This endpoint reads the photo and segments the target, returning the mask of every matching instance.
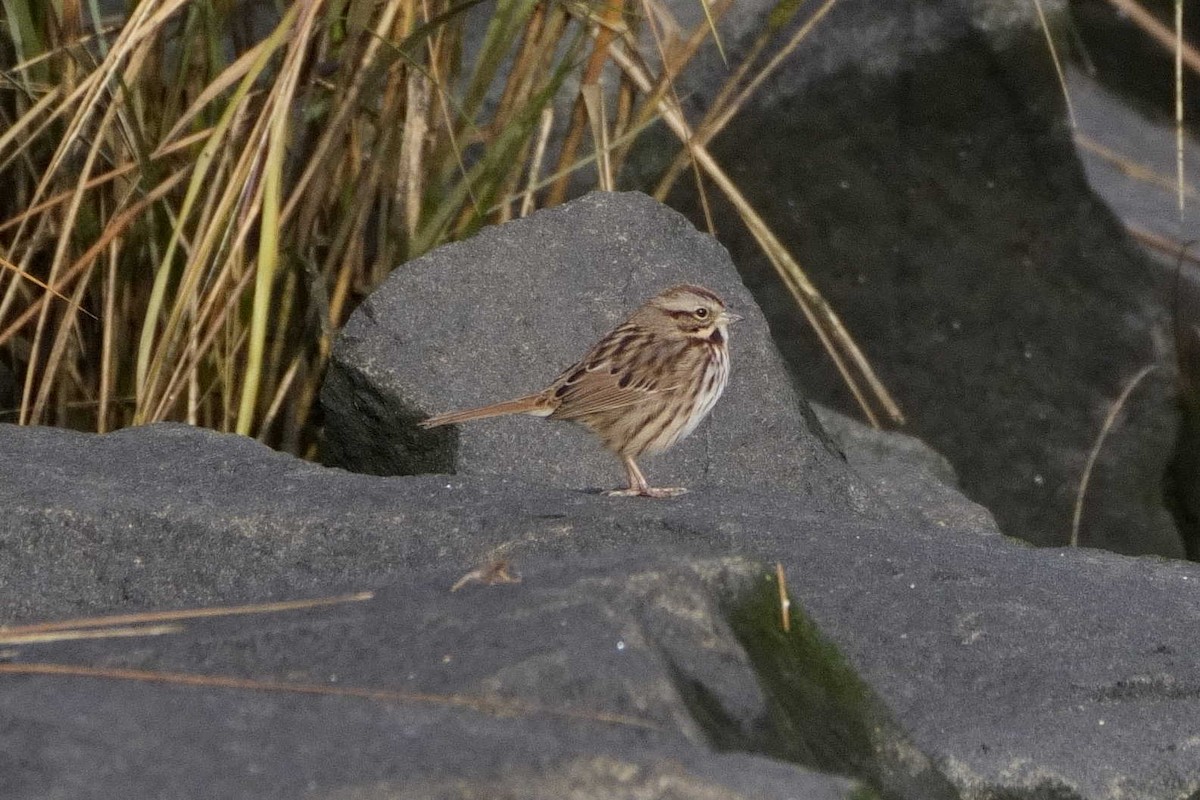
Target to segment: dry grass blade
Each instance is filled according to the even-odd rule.
[[[596,35],[592,50],[582,75],[580,86],[598,85],[603,68],[609,59],[610,47],[616,35],[616,31],[624,29],[623,19],[624,3],[620,0],[603,0],[597,18]],[[582,93],[576,98],[569,126],[561,147],[556,172],[563,176],[552,185],[548,194],[547,205],[558,205],[566,198],[568,186],[568,176],[575,161],[586,120],[586,109]]]
[[[258,393],[263,367],[263,359],[268,322],[274,306],[272,292],[280,255],[279,225],[283,177],[282,171],[288,140],[289,121],[305,55],[303,51],[292,47],[286,56],[279,79],[274,84],[275,91],[269,99],[270,111],[265,147],[261,225],[245,378],[242,387],[241,401],[237,414],[237,433],[250,436],[253,428],[254,410],[258,403]],[[319,4],[310,3],[300,18],[293,35],[301,41],[310,39]]]
[[[140,336],[136,369],[136,387],[140,402],[135,423],[154,421],[147,410],[156,406],[155,384],[164,364],[174,358],[176,348],[170,344],[177,340],[187,307],[186,303],[174,303],[163,324],[161,318],[174,270],[171,266],[182,239],[184,229],[202,192],[217,192],[220,199],[214,217],[227,223],[243,200],[253,207],[255,203],[254,192],[261,191],[261,183],[254,178],[260,140],[264,138],[261,118],[232,175],[223,183],[209,180],[210,171],[238,113],[255,83],[265,72],[272,54],[287,45],[297,13],[294,5],[284,16],[271,35],[255,48],[256,55],[251,68],[245,71],[211,135],[197,158],[189,186],[156,275]],[[191,295],[199,284],[208,258],[224,231],[224,226],[213,224],[206,227],[206,232],[195,252],[191,253],[180,277],[176,295],[185,299]],[[247,186],[254,188],[248,199],[242,188]]]
[[[705,20],[710,34],[722,61],[726,66],[729,63],[727,55],[719,34],[716,24],[716,20],[707,0],[697,0],[705,16]]]
[[[158,625],[156,626],[119,627],[90,629],[86,630],[74,629],[47,632],[11,633],[0,629],[0,645],[16,646],[35,644],[46,644],[67,641],[154,636],[174,634],[184,631],[183,625]]]
[[[1183,63],[1194,72],[1200,74],[1200,51],[1185,43],[1177,42],[1175,35],[1171,28],[1161,22],[1150,12],[1135,0],[1108,0],[1112,5]]]
[[[375,71],[372,67],[378,59],[380,51],[384,48],[388,32],[395,22],[399,7],[397,3],[386,3],[376,26],[368,40],[365,51],[356,66],[349,86],[345,88],[333,115],[315,146],[304,170],[298,178],[281,215],[284,221],[289,220],[296,211],[297,207],[306,196],[306,191],[313,181],[327,166],[327,160],[353,119],[358,103]]]
[[[528,176],[527,186],[521,199],[520,216],[525,217],[534,211],[536,202],[535,193],[539,185],[540,175],[547,144],[552,129],[554,118],[554,112],[552,107],[548,106],[542,112],[542,117]]]
[[[0,172],[6,169],[12,160],[18,157],[23,151],[22,143],[37,136],[50,125],[54,117],[49,112],[53,111],[55,103],[59,101],[61,88],[55,87],[37,99],[33,107],[23,114],[0,135],[0,154],[9,153],[0,159]]]
[[[23,279],[31,282],[85,314],[97,320],[97,316],[93,314],[56,289],[35,276],[31,274],[5,259],[0,256],[0,267],[10,270],[19,276]]]
[[[534,193],[552,185],[557,181],[595,163],[597,158],[597,153],[593,152],[581,157],[564,172],[551,174],[535,182],[531,182],[519,192],[503,197],[495,204],[487,209],[489,213],[496,213],[506,203],[516,202],[530,192]],[[614,161],[618,151],[656,124],[657,119],[651,118],[638,127],[628,130],[616,137],[610,137],[609,154],[610,161]],[[532,207],[536,207],[535,201]]]
[[[85,270],[89,269],[94,260],[109,243],[125,232],[135,219],[139,215],[150,205],[162,198],[187,176],[184,172],[170,177],[134,205],[114,218],[104,236],[90,247],[87,251],[70,266],[60,278],[59,285],[66,285],[77,279]],[[0,331],[0,344],[6,343],[33,316],[37,314],[48,298],[43,297],[32,304],[6,328]]]
[[[39,0],[5,0],[0,37],[17,58],[0,79],[11,121],[0,134],[0,179],[15,190],[0,201],[0,251],[11,265],[0,269],[0,348],[24,381],[19,420],[101,430],[170,418],[242,433],[306,454],[318,439],[312,413],[334,330],[388,271],[438,245],[535,208],[544,185],[552,196],[594,161],[604,188],[616,188],[625,154],[660,113],[660,99],[732,1],[718,0],[684,40],[666,8],[641,0],[669,39],[644,91],[612,64],[611,46],[639,21],[624,0],[608,0],[593,8],[525,0],[503,0],[490,10],[483,42],[470,42],[465,14],[483,0],[329,0],[260,6],[262,26],[247,28],[237,6],[174,0],[135,4],[113,31],[86,31],[77,2],[47,6]],[[565,130],[554,130],[554,111],[565,85],[583,86]],[[586,158],[570,155],[589,120],[597,146]],[[605,69],[620,78],[615,104],[599,87]],[[543,179],[542,163],[556,154],[561,167]]]
[[[843,378],[870,422],[878,427],[878,420],[859,383],[859,377],[870,388],[875,399],[894,422],[903,422],[903,415],[842,323],[782,244],[734,183],[719,166],[706,149],[693,142],[693,156],[705,173],[723,192],[735,208],[820,337]],[[690,139],[690,132],[681,110],[665,95],[659,102],[663,119],[682,141]],[[641,67],[619,47],[613,47],[613,57],[643,91],[650,91],[651,82]],[[857,374],[851,373],[843,353],[855,367]]]
[[[790,609],[791,603],[787,588],[786,577],[783,566],[781,562],[776,562],[775,568],[780,610],[781,624],[782,629],[785,633],[790,631],[791,626]]]
[[[680,155],[664,175],[655,193],[659,199],[664,198],[686,163],[702,170],[717,184],[731,201],[801,309],[869,423],[879,428],[879,418],[854,373],[860,374],[878,403],[893,422],[903,423],[904,416],[840,321],[789,253],[733,183],[715,163],[705,146],[732,118],[768,76],[772,74],[832,9],[837,0],[826,0],[755,75],[731,102],[733,89],[751,69],[753,59],[748,59],[717,97],[698,132],[691,130],[683,117],[677,96],[666,107],[666,90],[670,84],[670,68],[665,73],[665,81],[653,89],[648,89],[645,77],[646,69],[626,53],[614,48],[614,57],[634,78],[635,82],[659,104],[663,117],[684,145]],[[780,13],[778,23],[762,35],[751,52],[754,57],[764,48],[772,32],[796,11],[794,7]],[[700,197],[711,226],[711,218],[701,185]],[[697,41],[694,36],[687,46],[696,47]],[[660,52],[666,62],[664,49],[659,41]]]
[[[673,64],[664,41],[664,32],[660,30],[657,22],[660,14],[654,14],[653,0],[643,0],[643,6],[646,10],[646,25],[652,37],[663,66],[662,72],[644,105],[647,110],[659,108],[662,101],[669,94],[676,109],[683,109],[675,84],[678,65]],[[687,160],[692,166],[699,199],[707,230],[715,234],[716,228],[699,166],[693,152],[694,137],[690,127],[685,125],[686,137],[683,141],[684,149],[691,157]],[[664,9],[660,16],[667,17]],[[627,46],[631,37],[626,37]],[[693,35],[692,41],[697,41]]]
[[[1182,229],[1185,218],[1184,125],[1183,80],[1183,0],[1175,0],[1175,39],[1174,56],[1175,78],[1174,88],[1175,110],[1177,206],[1179,224]]]
[[[44,366],[39,372],[36,355],[31,357],[26,372],[19,423],[24,425],[40,421],[51,393],[56,383],[57,369],[63,358],[72,330],[70,325],[58,325],[55,333],[50,330],[50,303],[42,305],[33,341],[33,353],[40,353],[45,335],[53,338]],[[55,284],[59,274],[66,266],[70,241],[68,237],[59,237],[50,266],[48,284]],[[84,186],[87,181],[82,181],[73,193],[65,211],[65,225],[69,229],[74,227],[79,216],[85,194]],[[91,174],[100,157],[101,140],[96,137],[88,147],[81,173],[85,177]],[[116,116],[117,104],[108,104],[99,124],[101,128],[111,125]],[[73,306],[78,307],[79,295],[85,287],[86,277],[92,266],[88,264],[76,288]],[[49,182],[47,177],[39,188],[36,196],[40,196]]]
[[[581,87],[580,92],[584,99],[591,130],[600,189],[613,192],[615,184],[609,157],[610,147],[608,139],[607,122],[603,94],[597,84]]]
[[[224,93],[245,79],[248,73],[253,72],[260,75],[263,51],[268,45],[264,44],[248,50],[237,59],[206,86],[163,138],[163,143],[155,152],[152,157],[160,157],[178,145],[182,133],[192,122],[209,108]]]
[[[653,730],[658,730],[662,727],[649,719],[618,713],[547,706],[512,698],[414,692],[372,688],[251,679],[228,676],[48,663],[0,663],[0,675],[10,675],[89,678],[128,681],[189,687],[316,695],[360,699],[386,703],[415,703],[460,708],[492,716],[508,717],[543,715]]]
[[[662,74],[655,91],[635,108],[631,110],[631,119],[621,127],[635,128],[652,119],[657,119],[657,94],[666,90],[667,84],[683,71],[713,30],[707,24],[696,26],[684,40],[671,48],[670,57],[663,53],[656,26],[651,26],[663,64]],[[723,86],[714,101],[718,103],[725,93],[730,92],[743,74],[748,65],[744,61]],[[714,21],[723,18],[734,0],[717,0],[707,12]],[[643,7],[649,9],[646,13],[647,20],[656,16],[666,16],[668,12],[654,5],[655,0],[643,0]],[[624,147],[620,148],[613,159],[619,165],[623,163],[634,141],[630,140]],[[686,147],[677,158],[681,171],[688,163]],[[624,37],[628,45],[634,46],[633,32],[627,32]]]
[[[126,85],[134,80],[143,60],[135,55],[135,45],[153,33],[154,19],[160,23],[174,14],[188,0],[164,0],[156,16],[150,17],[151,3],[142,4],[132,15],[129,23],[122,30],[112,48],[98,69],[85,77],[66,102],[78,110],[70,120],[33,196],[31,204],[35,204],[46,191],[52,177],[64,171],[64,164],[77,146],[88,147],[85,132],[95,113],[102,108],[108,116],[110,104],[105,101],[112,87]]]
[[[43,214],[68,201],[74,194],[74,190],[61,192],[0,223],[0,233],[28,221],[33,218]],[[83,184],[83,190],[92,191],[136,172],[140,165],[135,162],[129,162],[90,179]],[[190,135],[154,155],[155,158],[171,155],[190,147],[210,134],[211,130],[205,130]]]
[[[1123,409],[1133,391],[1149,374],[1157,369],[1157,365],[1150,364],[1144,367],[1128,381],[1106,415],[1085,465],[1077,492],[1074,506],[1069,545],[1076,548],[1079,544],[1080,528],[1085,496],[1096,461],[1108,434],[1112,428],[1118,415]]]
[[[406,105],[408,109],[408,123],[404,126],[401,144],[400,170],[398,178],[397,197],[402,204],[405,232],[410,238],[414,235],[419,224],[421,211],[420,204],[424,182],[421,166],[425,143],[430,127],[428,121],[431,89],[428,76],[419,71],[413,71],[408,78],[406,86]]]
[[[1170,256],[1178,257],[1179,261],[1200,265],[1200,257],[1189,252],[1182,252],[1185,248],[1185,244],[1173,239],[1160,235],[1142,227],[1129,223],[1125,223],[1124,227],[1130,235],[1144,245]]]
[[[1094,154],[1117,168],[1123,173],[1133,179],[1173,192],[1177,192],[1177,179],[1160,174],[1136,161],[1132,158],[1109,148],[1092,138],[1083,134],[1076,134],[1075,139],[1076,144],[1083,149]],[[1189,183],[1185,183],[1183,189],[1185,196],[1193,198],[1197,196],[1195,187]]]
[[[774,24],[764,31],[753,46],[750,53],[732,78],[717,96],[693,134],[692,143],[705,146],[724,128],[745,105],[766,79],[775,72],[820,23],[836,4],[837,0],[826,0],[793,34],[768,62],[760,68],[754,69],[757,57],[762,52],[781,23]],[[654,196],[661,200],[665,198],[689,159],[690,152],[686,147],[666,172],[654,192]],[[753,69],[754,73],[750,81],[734,96],[733,91]],[[795,13],[796,5],[789,13]]]
[[[367,601],[374,598],[374,592],[364,591],[350,594],[291,601],[282,601],[234,606],[224,606],[165,611],[145,612],[70,619],[51,622],[14,626],[0,626],[0,634],[27,634],[74,629],[152,624],[185,620],[244,615],[280,613]]]
[[[226,323],[235,312],[236,306],[219,292],[214,291],[205,298],[205,305],[198,309],[194,326],[203,332],[201,337],[185,351],[184,357],[179,359],[161,391],[161,397],[153,412],[153,418],[161,419],[166,417],[168,409],[176,403],[185,382],[199,366],[200,360],[219,346],[222,336],[229,333]],[[241,298],[254,277],[254,272],[246,269],[228,290],[228,298]],[[233,280],[234,263],[228,260],[213,283],[223,289]],[[240,330],[237,338],[229,349],[236,352],[247,334],[248,330]],[[232,411],[223,414],[223,419],[228,420],[232,417]],[[225,385],[234,385],[227,378]]]
[[[1039,21],[1056,74],[1067,110],[1072,130],[1077,130],[1078,128],[1073,106],[1061,62],[1042,4],[1042,0],[1033,0]]]

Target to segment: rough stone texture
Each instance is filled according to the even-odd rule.
[[[963,496],[957,489],[958,479],[953,467],[945,458],[917,438],[900,432],[876,429],[817,403],[810,404],[821,425],[855,470],[890,507],[916,511],[925,522],[950,528],[987,533],[999,533],[994,519],[987,509]]]
[[[668,486],[772,486],[813,496],[831,507],[865,507],[869,501],[859,481],[810,429],[810,423],[772,343],[765,322],[722,248],[676,213],[639,193],[595,193],[563,206],[484,231],[469,241],[442,247],[396,271],[352,316],[336,344],[322,398],[326,423],[326,462],[360,472],[388,475],[433,472],[496,476],[575,488],[603,488],[621,485],[624,475],[619,463],[582,427],[529,417],[505,418],[425,432],[413,424],[427,414],[510,399],[542,388],[641,303],[667,286],[687,282],[708,286],[746,318],[731,333],[732,382],[711,416],[687,441],[641,465],[653,484]]]
[[[743,561],[674,563],[622,557],[580,573],[568,565],[526,569],[523,584],[469,587],[451,595],[443,576],[398,579],[365,600],[312,609],[177,621],[171,633],[89,641],[63,641],[22,646],[14,664],[52,663],[254,680],[258,689],[186,686],[63,675],[0,678],[0,792],[5,798],[84,797],[323,798],[657,798],[846,800],[867,795],[851,781],[752,754],[714,752],[689,705],[700,692],[729,712],[728,728],[751,727],[768,716],[749,661],[719,611],[713,590],[725,585],[731,596],[751,585],[764,568]]]
[[[1128,553],[1183,554],[1180,539],[1162,500],[1162,481],[1177,431],[1164,303],[1151,267],[1088,186],[1072,145],[1061,96],[1031,4],[924,2],[889,5],[886,14],[871,0],[842,0],[711,146],[716,157],[804,267],[852,332],[910,419],[909,429],[952,461],[968,496],[991,509],[1003,531],[1045,545],[1066,543],[1081,472],[1106,414],[1125,382],[1147,363],[1165,368],[1137,391],[1101,454],[1085,504],[1082,541]],[[765,312],[785,358],[804,379],[806,395],[852,415],[858,413],[834,368],[749,234],[736,224],[723,224],[719,234]],[[682,86],[699,111],[718,83]],[[744,55],[753,37],[726,39],[734,64]],[[672,204],[699,212],[686,179]],[[708,193],[720,220],[734,219],[716,191]],[[738,25],[754,31],[757,20],[739,11]],[[1020,7],[1016,19],[1002,13],[1004,6]]]
[[[1006,539],[838,513],[805,496],[717,487],[669,502],[641,502],[481,477],[381,478],[322,468],[269,450],[249,440],[171,425],[100,435],[0,427],[0,620],[23,621],[92,613],[301,597],[379,587],[379,603],[248,622],[189,623],[181,637],[85,644],[2,645],[3,657],[16,664],[95,652],[94,664],[206,669],[258,678],[311,680],[352,686],[351,678],[390,674],[393,688],[440,692],[492,684],[522,688],[520,676],[537,676],[528,697],[585,698],[591,705],[671,722],[670,734],[639,739],[650,754],[674,753],[686,780],[757,796],[739,781],[764,762],[696,760],[698,730],[718,747],[801,760],[807,756],[788,744],[799,718],[851,726],[838,740],[860,743],[886,703],[902,735],[864,747],[881,759],[845,767],[891,796],[919,797],[946,775],[964,798],[1182,798],[1200,790],[1200,662],[1192,658],[1200,609],[1200,566],[1086,550],[1034,549]],[[435,731],[456,731],[462,710],[349,704],[341,699],[259,696],[107,681],[0,675],[0,754],[38,750],[41,765],[71,762],[94,781],[215,774],[217,760],[206,747],[243,723],[252,751],[220,751],[249,771],[282,760],[306,776],[337,746],[329,774],[361,777],[351,797],[385,796],[396,742],[426,747]],[[547,735],[563,739],[552,763],[502,773],[509,782],[534,773],[561,781],[606,767],[572,756],[577,737],[603,742],[623,770],[639,764],[623,731],[608,737],[591,723],[571,733],[540,717],[506,750],[514,720],[468,717],[489,743],[478,776]],[[509,559],[522,584],[444,591],[459,575],[498,556]],[[762,563],[785,568],[798,640],[774,640],[774,585]],[[596,687],[621,656],[611,642],[618,635],[666,673],[630,672],[606,693]],[[451,654],[448,672],[427,663],[410,682],[402,660]],[[729,574],[758,576],[766,591],[739,592]],[[871,690],[865,694],[837,671],[843,657]],[[480,797],[446,788],[433,765],[427,779],[445,797]],[[805,689],[822,675],[842,705]],[[523,613],[541,621],[540,633],[514,634]],[[769,770],[781,786],[803,774],[779,764]],[[37,768],[23,778],[31,794],[45,786]],[[359,649],[337,631],[366,631]],[[468,748],[468,739],[451,736],[445,749]],[[820,737],[807,739],[809,755],[821,753]],[[119,742],[129,760],[108,759]]]

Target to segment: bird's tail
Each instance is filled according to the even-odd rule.
[[[541,416],[548,416],[554,409],[547,403],[543,393],[536,393],[512,400],[476,408],[434,415],[418,423],[421,427],[426,429],[450,424],[454,424],[511,414],[531,414]]]

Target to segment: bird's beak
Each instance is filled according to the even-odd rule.
[[[740,321],[744,318],[740,315],[727,311],[723,312],[724,321],[727,325],[731,325]]]

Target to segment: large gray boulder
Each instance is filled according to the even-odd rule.
[[[764,567],[742,560],[676,560],[622,557],[570,565],[524,565],[524,583],[449,591],[450,572],[408,577],[327,606],[167,620],[170,631],[94,639],[54,639],[20,647],[14,667],[49,663],[110,671],[108,677],[80,673],[16,677],[0,674],[1,788],[4,798],[294,798],[374,800],[449,798],[708,798],[712,800],[845,800],[877,796],[860,783],[740,749],[723,754],[710,745],[709,736],[754,736],[771,703],[719,604],[756,590]],[[731,718],[712,721],[698,712],[706,704],[726,710]],[[181,676],[210,676],[210,685],[185,685]],[[220,678],[244,681],[236,686],[218,685]],[[87,743],[92,731],[103,731],[100,742]]]
[[[959,481],[953,466],[942,456],[916,437],[898,431],[876,429],[818,403],[809,403],[810,407],[836,447],[879,498],[891,506],[919,515],[920,519],[934,525],[976,532],[999,533],[993,516],[986,508],[964,496],[958,488]]]
[[[765,321],[723,250],[712,237],[696,231],[682,216],[639,193],[594,193],[569,204],[483,231],[470,240],[442,247],[396,270],[353,314],[336,343],[323,393],[326,462],[355,471],[387,475],[437,472],[500,477],[574,488],[604,488],[619,485],[624,476],[618,459],[603,450],[593,436],[578,426],[528,417],[489,420],[424,433],[414,423],[429,414],[509,399],[543,388],[641,303],[669,285],[699,283],[719,293],[745,319],[731,330],[731,383],[708,421],[678,447],[641,465],[653,484],[675,486],[717,485],[784,489],[802,493],[832,507],[864,507],[871,501],[861,482],[819,436],[773,345]]]
[[[1134,393],[1097,462],[1083,509],[1082,542],[1123,552],[1181,556],[1184,550],[1161,490],[1179,426],[1173,386],[1167,297],[1152,265],[1089,186],[1074,149],[1062,95],[1033,4],[990,0],[937,0],[883,5],[872,0],[840,0],[711,146],[712,153],[807,271],[851,331],[908,417],[908,429],[951,460],[969,497],[989,508],[1005,532],[1045,546],[1068,542],[1080,477],[1106,415],[1128,379],[1149,363],[1162,368]],[[859,413],[838,374],[753,238],[741,225],[722,223],[719,234],[767,316],[786,360],[803,379],[807,396],[849,414]],[[735,64],[748,49],[775,4],[738,5],[725,43]],[[698,115],[719,84],[720,61],[713,53],[713,71],[680,85]],[[704,218],[686,179],[671,204]],[[718,191],[707,195],[718,220],[734,218]],[[796,26],[822,4],[805,4],[797,14]],[[1051,17],[1064,3],[1047,3]]]
[[[796,494],[715,487],[668,502],[638,502],[486,477],[381,478],[325,468],[274,452],[250,440],[171,424],[99,436],[0,425],[0,620],[12,623],[105,613],[301,598],[375,588],[375,600],[316,609],[178,621],[183,630],[104,641],[0,641],[0,794],[6,797],[88,796],[141,796],[175,785],[180,796],[294,796],[301,782],[318,797],[466,797],[488,778],[559,789],[568,782],[612,787],[612,771],[652,783],[710,788],[714,797],[781,797],[807,790],[835,797],[847,784],[821,784],[786,762],[851,775],[888,797],[1176,799],[1200,792],[1200,663],[1191,657],[1200,610],[1200,566],[1086,550],[1042,549],[919,523],[874,521]],[[195,687],[96,677],[6,675],[33,662],[188,673],[386,691],[375,700],[264,688]],[[507,707],[473,703],[485,696],[650,718],[657,728],[633,734],[626,725],[529,713],[490,718]],[[459,577],[502,557],[522,582],[448,589]],[[781,563],[793,601],[791,635],[781,633],[773,563]],[[444,779],[462,766],[461,752],[480,753],[458,794]],[[192,788],[193,776],[215,780],[216,794]]]

